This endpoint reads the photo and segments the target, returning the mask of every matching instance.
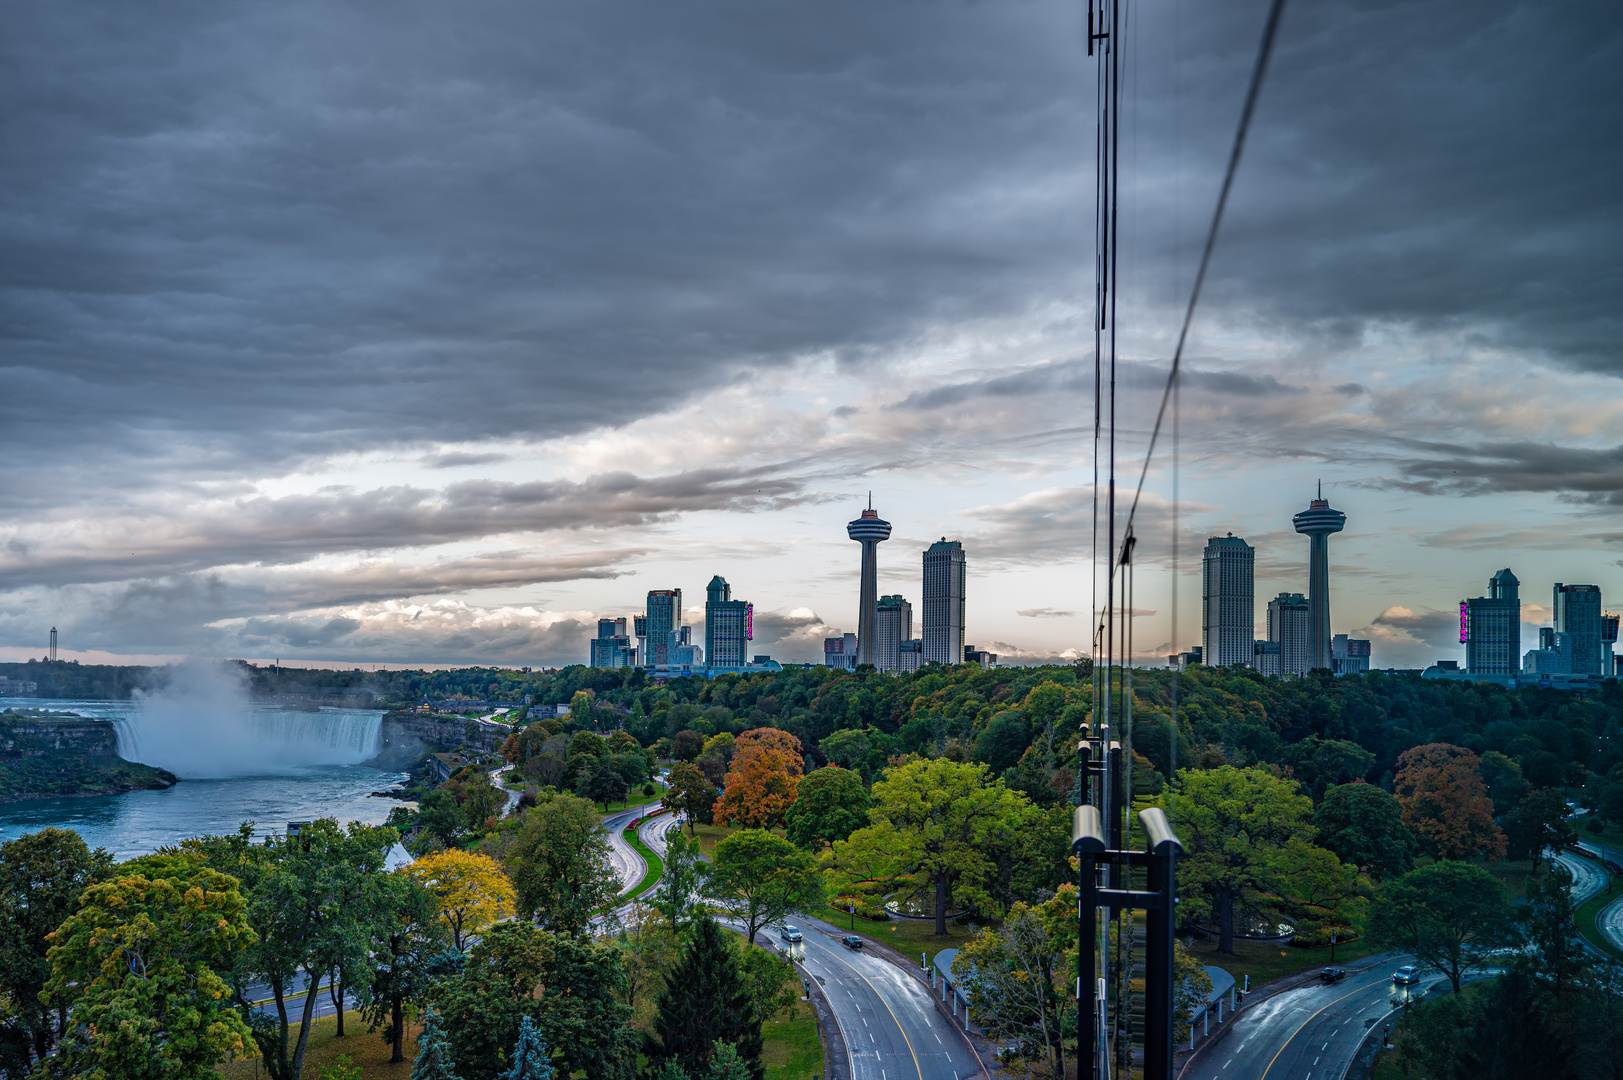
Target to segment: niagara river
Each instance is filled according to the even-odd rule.
[[[362,766],[377,753],[382,711],[326,708],[314,713],[253,706],[228,692],[216,694],[194,686],[184,693],[147,696],[131,701],[87,701],[6,698],[7,707],[110,719],[116,727],[119,756],[172,771],[182,780],[169,789],[133,791],[120,795],[37,799],[0,806],[0,841],[51,826],[76,830],[91,847],[104,847],[121,860],[194,836],[233,832],[246,820],[254,823],[257,836],[284,831],[287,823],[323,817],[380,825],[399,802],[369,795],[403,781],[406,775]]]

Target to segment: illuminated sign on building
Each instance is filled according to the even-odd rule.
[[[1459,607],[1460,612],[1459,631],[1459,642],[1466,643],[1469,637],[1468,630],[1469,625],[1468,614],[1468,602],[1461,601]]]
[[[753,636],[753,603],[746,605],[746,617],[745,632],[746,640],[752,640]]]

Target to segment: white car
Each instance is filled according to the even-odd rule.
[[[780,935],[785,942],[794,943],[798,943],[803,941],[803,936],[801,931],[798,927],[788,924],[784,924],[779,931]]]
[[[1404,986],[1419,984],[1421,977],[1421,968],[1417,965],[1406,965],[1396,970],[1391,981],[1396,985]]]

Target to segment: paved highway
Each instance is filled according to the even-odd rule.
[[[1602,910],[1597,917],[1597,927],[1604,938],[1616,948],[1623,949],[1623,894],[1618,899]],[[1588,867],[1592,875],[1601,879],[1601,885],[1587,895],[1592,895],[1605,886],[1605,872],[1593,863],[1563,855],[1560,860],[1571,869],[1573,862]],[[1588,841],[1580,841],[1578,847],[1598,857],[1602,856],[1602,848]],[[1606,858],[1616,861],[1621,854],[1616,850],[1608,848],[1604,853]]]
[[[1410,958],[1403,957],[1383,962],[1332,985],[1316,983],[1281,993],[1242,1012],[1228,1033],[1192,1060],[1182,1074],[1183,1080],[1338,1080],[1343,1077],[1370,1028],[1385,1021],[1394,1008],[1394,995],[1448,983],[1436,974],[1426,977],[1421,986],[1399,991],[1391,982],[1392,973]]]
[[[841,932],[820,920],[802,919],[795,922],[803,931],[803,943],[789,943],[770,930],[778,945],[822,986],[847,1044],[853,1080],[960,1080],[983,1075],[980,1064],[957,1029],[936,1010],[928,987],[873,953],[851,950],[840,943]]]
[[[850,950],[840,943],[842,931],[818,920],[797,918],[792,921],[803,931],[803,942],[789,943],[774,929],[762,932],[821,985],[846,1043],[853,1080],[963,1080],[984,1075],[979,1062],[959,1032],[936,1010],[928,988],[890,963],[870,953]],[[663,857],[667,849],[667,833],[679,824],[674,816],[653,819],[638,830],[642,840]]]

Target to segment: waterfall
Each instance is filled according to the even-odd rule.
[[[279,774],[303,766],[359,764],[375,756],[380,748],[382,711],[325,708],[316,713],[254,707],[248,700],[240,674],[222,666],[187,663],[174,668],[167,684],[157,691],[137,693],[127,716],[113,718],[120,757],[167,769],[186,779]]]

